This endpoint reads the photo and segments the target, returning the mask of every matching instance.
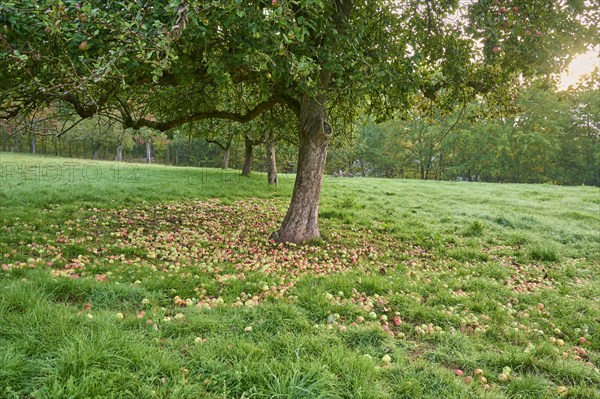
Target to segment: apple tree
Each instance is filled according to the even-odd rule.
[[[559,69],[573,53],[595,37],[597,9],[585,0],[475,0],[471,1],[319,0],[166,0],[148,1],[4,0],[0,8],[0,117],[9,118],[26,109],[42,107],[57,101],[71,106],[82,119],[99,113],[118,120],[125,128],[149,128],[166,131],[181,125],[208,119],[224,119],[245,123],[282,104],[289,109],[297,121],[298,151],[297,175],[289,210],[274,238],[281,241],[301,242],[319,237],[318,210],[323,169],[335,118],[353,119],[361,110],[383,117],[406,105],[408,96],[417,92],[447,108],[476,96],[494,96],[501,100],[510,99],[510,87],[520,74],[550,73]]]

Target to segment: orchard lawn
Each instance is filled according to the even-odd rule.
[[[322,240],[303,245],[274,244],[267,237],[280,225],[291,194],[294,177],[282,175],[280,188],[269,187],[262,173],[243,178],[235,171],[110,163],[1,153],[0,394],[2,398],[421,398],[600,398],[600,192],[598,188],[363,179],[325,178],[320,213]]]

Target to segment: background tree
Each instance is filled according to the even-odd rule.
[[[204,134],[206,142],[215,145],[221,149],[223,153],[223,162],[222,167],[225,171],[229,168],[229,164],[232,144],[235,137],[239,132],[239,126],[235,126],[231,123],[222,121],[206,121],[203,123],[197,123],[191,124],[190,128],[196,129],[199,134]]]
[[[600,186],[600,72],[597,67],[590,75],[567,93],[567,99],[569,106],[569,113],[571,117],[566,132],[564,143],[561,147],[560,165],[568,170],[566,182],[570,184],[586,183],[585,184]]]

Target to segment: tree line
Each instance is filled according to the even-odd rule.
[[[372,117],[367,117],[357,131],[356,137],[350,144],[333,147],[329,167],[342,176],[374,176],[378,177],[476,181],[507,183],[544,183],[568,185],[600,185],[600,96],[598,71],[577,87],[561,93],[535,84],[523,90],[516,101],[514,113],[477,117],[480,107],[474,102],[447,115],[436,108],[419,109],[419,103],[409,113],[378,124]]]

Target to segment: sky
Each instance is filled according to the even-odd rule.
[[[591,50],[586,53],[579,55],[574,58],[567,71],[564,72],[561,76],[561,81],[559,85],[559,90],[566,90],[571,85],[575,84],[581,76],[592,72],[595,67],[600,67],[599,50]]]

